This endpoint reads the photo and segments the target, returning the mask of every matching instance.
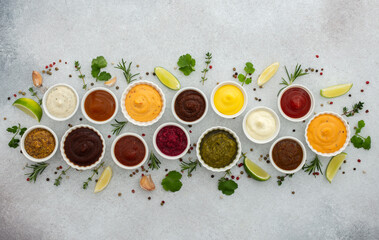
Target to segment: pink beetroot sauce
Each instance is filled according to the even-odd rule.
[[[186,135],[184,131],[180,128],[176,126],[164,126],[158,133],[156,139],[156,143],[159,150],[166,155],[171,156],[177,156],[181,154],[186,149],[188,142],[187,136]]]

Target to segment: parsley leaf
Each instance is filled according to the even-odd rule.
[[[366,138],[358,134],[361,132],[361,131],[364,126],[365,128],[365,122],[362,120],[361,119],[358,123],[358,127],[355,128],[355,134],[350,140],[352,144],[353,144],[355,148],[362,148],[368,150],[371,148],[371,138],[370,136],[366,137]]]
[[[108,73],[104,71],[105,72],[101,72],[101,68],[105,68],[107,66],[107,62],[103,56],[98,56],[98,57],[92,60],[91,69],[92,69],[91,73],[92,75],[96,80],[96,81],[100,80],[101,81],[106,81],[110,79],[111,77],[112,76]]]
[[[223,194],[228,195],[232,195],[237,188],[238,188],[238,184],[232,180],[226,180],[225,176],[224,178],[223,176],[220,180],[219,178],[218,186],[218,190],[222,191]]]
[[[19,145],[20,140],[15,138],[12,138],[8,144],[9,147],[13,148],[17,148]]]
[[[180,190],[182,186],[182,184],[180,181],[181,177],[182,179],[182,174],[176,171],[170,171],[164,179],[163,179],[161,183],[164,189],[167,191],[175,192]]]
[[[9,132],[14,134],[14,135],[8,144],[9,147],[13,148],[17,148],[19,145],[20,139],[16,138],[18,135],[22,136],[27,129],[28,128],[21,128],[21,125],[19,124],[14,126],[13,126],[6,129],[8,133]]]
[[[16,133],[18,129],[18,127],[17,126],[14,126],[7,128],[7,131],[11,133]]]
[[[185,76],[191,75],[189,74],[194,71],[195,71],[194,67],[195,67],[196,62],[195,58],[194,60],[190,54],[186,54],[179,57],[179,59],[177,63],[179,67],[179,70],[182,71]]]

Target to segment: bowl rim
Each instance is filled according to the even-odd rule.
[[[155,131],[153,137],[153,145],[156,152],[162,157],[169,160],[176,160],[184,156],[188,151],[190,147],[190,138],[189,134],[185,128],[179,124],[174,122],[168,122],[160,125]],[[175,126],[181,128],[184,132],[187,138],[187,146],[184,151],[180,154],[176,156],[169,156],[161,152],[156,143],[156,140],[158,132],[164,127],[166,127],[167,126]]]
[[[287,174],[292,174],[297,172],[300,170],[301,170],[305,163],[306,162],[307,154],[304,144],[298,139],[292,136],[284,136],[279,138],[271,145],[269,153],[270,161],[274,168],[280,172]],[[296,141],[301,147],[303,152],[303,156],[302,161],[296,169],[290,170],[286,170],[282,169],[276,165],[273,159],[272,153],[274,146],[280,141],[285,139],[290,139]]]
[[[308,146],[312,151],[318,155],[325,157],[332,157],[339,154],[340,153],[342,153],[348,145],[350,141],[350,129],[349,125],[345,119],[340,115],[334,112],[330,111],[323,111],[313,116],[308,122],[305,129],[305,139]],[[332,115],[336,117],[342,121],[346,129],[347,133],[346,139],[344,145],[338,150],[332,153],[322,153],[314,149],[309,142],[307,134],[310,123],[317,117],[321,115]]]
[[[207,128],[209,129],[205,130],[199,138],[197,142],[196,149],[196,154],[199,161],[202,165],[203,166],[207,169],[214,172],[223,172],[229,170],[236,165],[236,164],[239,160],[241,156],[242,150],[241,143],[236,133],[230,129],[226,127],[220,126],[214,126],[216,127]],[[203,140],[204,136],[211,132],[215,130],[223,130],[231,134],[235,139],[237,143],[237,154],[234,160],[228,165],[222,168],[215,168],[208,165],[207,165],[201,157],[200,153],[200,149],[201,141]]]
[[[60,146],[61,154],[66,163],[70,166],[78,170],[86,170],[91,169],[97,166],[102,160],[105,154],[105,153],[106,148],[105,141],[102,135],[97,129],[92,126],[85,124],[78,124],[80,125],[76,125],[67,130],[62,137]],[[73,163],[69,160],[64,151],[64,143],[69,133],[70,133],[76,129],[78,129],[79,128],[88,128],[94,131],[99,135],[103,145],[102,153],[100,156],[98,160],[91,165],[87,166],[80,166]]]
[[[141,166],[147,161],[149,154],[149,149],[147,144],[145,140],[139,135],[135,133],[130,132],[126,132],[126,133],[121,134],[116,138],[114,140],[111,147],[111,155],[114,162],[120,167],[127,170],[132,170],[137,168]],[[124,136],[133,136],[139,139],[143,144],[145,148],[145,155],[142,161],[138,164],[134,166],[126,166],[119,162],[115,155],[114,151],[115,149],[116,144],[122,137],[126,137]]]
[[[42,107],[47,116],[52,119],[56,121],[64,121],[69,119],[74,116],[78,109],[80,100],[79,96],[77,92],[72,86],[65,83],[58,83],[49,87],[47,90],[44,94],[42,100]],[[54,87],[58,87],[56,86],[63,86],[67,87],[73,91],[77,101],[76,102],[75,110],[72,113],[72,114],[64,118],[59,118],[54,116],[50,113],[49,112],[46,106],[47,97]]]
[[[86,92],[83,97],[81,103],[81,111],[85,118],[90,122],[96,124],[104,124],[108,123],[114,119],[118,112],[118,100],[116,96],[110,89],[103,87],[99,86],[91,89]],[[96,121],[89,117],[85,110],[85,106],[84,108],[86,98],[93,92],[98,90],[102,90],[107,92],[110,93],[114,100],[115,104],[115,110],[112,116],[108,119],[104,121]]]
[[[21,143],[20,145],[22,153],[25,157],[31,161],[36,162],[38,163],[47,161],[48,160],[54,156],[57,151],[59,144],[59,142],[56,133],[50,128],[44,125],[35,125],[33,126],[28,128],[24,133],[21,139]],[[33,130],[38,128],[41,128],[46,130],[50,132],[53,136],[55,140],[55,146],[53,151],[50,155],[46,157],[41,159],[35,158],[29,155],[25,149],[25,142],[26,136]]]
[[[135,81],[128,85],[128,86],[124,91],[121,96],[120,103],[121,106],[121,110],[125,118],[130,122],[135,125],[140,126],[148,126],[152,125],[160,120],[160,119],[163,115],[165,111],[166,103],[165,96],[163,92],[159,86],[152,82],[145,80],[137,80],[139,81]],[[132,88],[138,85],[143,85],[141,84],[145,84],[150,86],[157,90],[161,97],[162,101],[162,107],[161,111],[158,116],[154,119],[150,121],[145,122],[137,121],[132,118],[131,118],[126,109],[125,104],[126,96]]]
[[[313,94],[310,90],[310,89],[303,85],[299,84],[292,84],[289,86],[284,88],[280,93],[277,98],[277,106],[280,113],[284,118],[290,121],[295,122],[300,122],[305,120],[309,118],[312,114],[313,111],[314,113],[315,103],[315,99]],[[295,87],[300,88],[306,91],[310,97],[311,101],[311,106],[307,114],[300,118],[293,118],[286,115],[283,111],[281,107],[281,100],[284,93],[290,89]]]
[[[247,94],[245,90],[242,86],[235,82],[231,81],[224,81],[214,87],[211,94],[210,100],[212,108],[214,111],[215,112],[220,116],[227,119],[231,119],[237,117],[242,114],[245,110],[247,106],[248,102],[248,99]],[[244,98],[244,103],[240,111],[235,114],[231,115],[227,115],[220,112],[218,110],[215,106],[214,101],[214,96],[216,92],[220,87],[224,86],[227,85],[231,85],[235,86],[240,89],[243,94]]]
[[[199,89],[195,87],[185,87],[187,88],[183,88],[178,91],[177,91],[172,100],[171,109],[172,112],[177,121],[178,121],[183,124],[188,125],[192,125],[198,123],[205,118],[206,115],[208,110],[208,101],[206,95]],[[175,110],[175,104],[177,97],[183,92],[187,90],[192,90],[197,92],[201,94],[204,99],[205,103],[205,109],[203,115],[198,119],[194,121],[190,122],[182,120],[177,114]]]
[[[251,141],[258,144],[265,144],[270,142],[275,139],[278,135],[280,131],[281,126],[279,117],[274,110],[268,107],[264,106],[256,106],[248,111],[245,115],[243,119],[242,125],[243,131],[247,138]],[[249,135],[246,128],[246,122],[247,118],[251,113],[261,109],[263,109],[271,113],[274,117],[276,121],[277,125],[275,133],[269,138],[265,140],[258,140]]]

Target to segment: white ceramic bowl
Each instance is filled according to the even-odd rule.
[[[262,106],[259,106],[252,109],[246,113],[242,123],[243,130],[247,138],[251,141],[258,144],[265,144],[271,141],[276,138],[280,130],[280,120],[277,114],[270,108]],[[275,120],[276,124],[276,130],[274,134],[271,137],[264,140],[259,140],[254,138],[248,134],[247,129],[246,123],[247,117],[253,112],[258,110],[265,110],[271,113]]]
[[[188,88],[184,88],[178,91],[173,98],[171,106],[171,109],[174,116],[177,120],[178,121],[183,124],[190,125],[195,124],[199,122],[206,116],[208,109],[208,101],[206,96],[200,89],[192,87],[186,87]],[[185,121],[180,118],[179,117],[176,112],[175,109],[175,103],[178,95],[187,90],[191,90],[195,91],[199,93],[203,96],[205,103],[205,109],[203,115],[198,119],[194,121],[190,122]]]
[[[155,84],[151,82],[142,80],[140,81],[136,81],[129,85],[125,90],[122,95],[120,104],[121,104],[122,113],[127,120],[133,124],[139,126],[149,126],[155,123],[163,116],[165,109],[166,104],[165,97],[165,96],[162,90]],[[130,117],[130,116],[126,110],[125,103],[126,97],[130,90],[134,87],[141,84],[145,84],[150,86],[157,90],[161,97],[162,101],[162,109],[158,116],[154,119],[150,121],[146,122],[137,121]]]
[[[161,125],[155,130],[153,137],[153,145],[157,153],[165,159],[174,160],[178,159],[184,156],[188,151],[190,147],[190,137],[188,133],[185,128],[178,124],[173,122],[169,122]],[[187,138],[187,146],[183,152],[179,155],[175,156],[169,156],[161,152],[157,145],[156,140],[158,132],[164,127],[166,127],[167,126],[174,126],[178,127],[183,130]]]
[[[96,87],[87,91],[83,97],[81,103],[81,110],[86,119],[92,123],[97,124],[105,124],[113,120],[113,118],[117,115],[118,109],[118,103],[116,95],[110,90],[106,88],[102,87]],[[109,95],[110,93],[113,98],[115,102],[115,110],[112,116],[108,119],[104,121],[97,121],[89,117],[85,110],[85,101],[89,94],[98,90],[106,91]]]
[[[279,111],[284,118],[290,121],[295,122],[300,122],[310,117],[314,111],[315,105],[315,100],[313,95],[311,91],[306,87],[302,85],[298,84],[292,84],[281,91],[277,99],[277,104]],[[309,110],[307,114],[300,118],[293,118],[286,115],[283,111],[281,107],[281,99],[284,93],[291,88],[300,88],[306,91],[310,97],[311,101],[311,105]]]
[[[93,127],[89,125],[81,124],[82,125],[77,125],[72,127],[66,131],[61,140],[61,147],[60,145],[61,154],[63,158],[69,166],[70,166],[78,170],[86,170],[94,168],[96,166],[100,163],[104,156],[106,147],[104,139],[101,133]],[[100,137],[101,138],[103,147],[101,156],[99,158],[96,162],[89,166],[79,166],[71,162],[66,155],[64,149],[64,145],[66,138],[70,132],[71,133],[74,130],[80,128],[88,128],[96,132]]]
[[[48,89],[45,93],[42,100],[42,106],[45,113],[52,119],[58,121],[64,121],[69,119],[77,112],[79,105],[79,97],[77,91],[71,86],[67,84],[63,83],[58,83],[60,84],[56,84],[48,88]],[[49,112],[46,106],[47,106],[46,103],[47,97],[53,88],[59,86],[63,86],[67,87],[73,91],[76,97],[76,104],[75,109],[72,113],[72,114],[64,118],[60,118],[56,117],[49,113]]]
[[[237,163],[240,158],[241,154],[241,144],[239,139],[237,135],[230,129],[225,127],[218,126],[207,129],[204,133],[203,131],[203,133],[198,140],[196,147],[196,151],[197,157],[200,163],[207,169],[214,172],[222,172],[226,171],[230,169]],[[206,164],[202,158],[200,154],[200,148],[201,142],[206,135],[210,132],[214,131],[215,130],[221,130],[225,131],[229,133],[233,136],[236,141],[237,145],[237,153],[235,158],[229,165],[222,168],[214,168]]]
[[[57,136],[53,130],[46,126],[40,125],[36,125],[27,129],[24,133],[21,139],[21,143],[20,145],[23,155],[30,160],[34,162],[44,162],[50,159],[56,153],[59,144]],[[55,141],[55,147],[53,151],[50,155],[46,157],[41,159],[35,158],[29,155],[25,149],[25,140],[26,136],[33,130],[38,128],[41,128],[46,130],[50,132],[54,137]]]
[[[113,141],[113,143],[111,149],[111,153],[113,161],[120,167],[124,169],[130,170],[135,169],[141,166],[145,163],[148,158],[149,152],[148,147],[145,141],[142,137],[137,134],[133,133],[125,133],[120,135]],[[117,142],[123,137],[125,137],[126,136],[133,136],[141,140],[144,145],[145,149],[145,155],[143,159],[138,165],[132,166],[126,166],[119,162],[115,155],[114,150]]]
[[[240,115],[246,108],[248,101],[247,93],[246,92],[244,88],[239,84],[235,82],[231,81],[226,81],[217,85],[213,90],[211,96],[211,105],[214,111],[221,117],[229,119],[234,118]],[[239,91],[240,89],[243,94],[244,98],[244,103],[240,111],[237,113],[233,115],[226,115],[218,111],[219,110],[215,107],[214,100],[214,96],[216,92],[220,87],[224,86],[226,85],[232,85],[238,87]]]
[[[308,146],[312,151],[318,155],[326,157],[332,157],[340,153],[346,148],[350,141],[350,130],[349,126],[344,118],[342,118],[339,114],[332,112],[328,111],[324,111],[315,115],[311,118],[306,127],[305,132],[305,138]],[[313,148],[309,142],[307,134],[308,128],[310,124],[317,116],[323,115],[325,114],[329,114],[334,116],[341,120],[343,122],[347,132],[347,135],[346,140],[344,144],[340,149],[335,152],[331,153],[322,153],[317,151]]]
[[[287,174],[292,174],[300,170],[301,170],[304,165],[305,164],[307,155],[306,150],[302,142],[296,138],[294,137],[289,136],[285,136],[276,140],[271,146],[269,154],[271,164],[280,172]],[[278,167],[275,163],[273,159],[272,153],[274,146],[280,141],[285,139],[290,139],[296,141],[301,147],[303,152],[303,156],[302,161],[298,167],[296,169],[292,170],[285,170]]]

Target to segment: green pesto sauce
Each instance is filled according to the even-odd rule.
[[[225,131],[221,130],[215,130],[210,132],[206,135],[201,142],[200,147],[200,155],[205,163],[210,166],[214,168],[222,168],[228,166],[235,158],[237,154],[237,143],[234,137],[229,133]]]

